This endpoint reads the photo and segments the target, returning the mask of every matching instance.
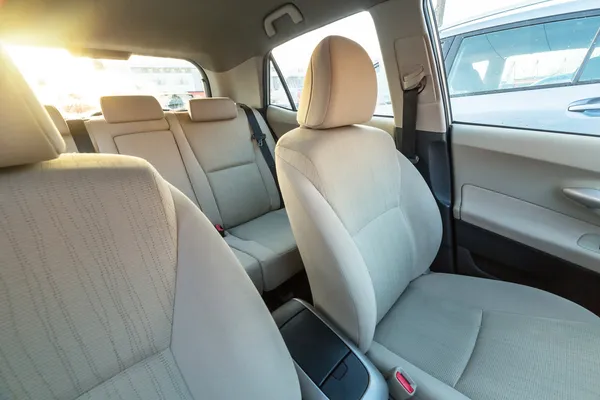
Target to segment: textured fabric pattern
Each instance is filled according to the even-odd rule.
[[[0,170],[0,324],[0,393],[20,399],[74,398],[169,346],[172,322],[176,259],[176,222],[172,200],[166,184],[146,162],[139,159],[108,155],[79,155],[75,154],[32,166]]]
[[[285,209],[280,209],[269,213],[229,230],[225,240],[231,247],[247,254],[258,260],[262,271],[263,286],[266,291],[274,289],[290,278],[302,269],[302,263]]]
[[[410,282],[428,269],[436,254],[441,240],[442,226],[438,209],[431,192],[414,166],[397,152],[391,136],[382,130],[363,126],[351,126],[329,130],[325,133],[310,129],[297,129],[284,135],[279,141],[276,149],[280,183],[296,239],[307,269],[328,271],[321,273],[319,281],[311,280],[315,302],[354,339],[361,332],[360,349],[367,350],[376,325],[390,309]],[[353,289],[362,285],[370,285],[376,300],[376,305],[365,310],[364,289]],[[352,311],[356,316],[340,315],[340,311],[331,309],[334,302],[352,304]],[[370,281],[363,278],[358,282],[349,282],[357,270],[364,270],[370,277]],[[336,240],[313,240],[315,234],[313,227],[325,236]],[[341,291],[331,291],[341,286],[348,288],[348,297]],[[317,190],[323,202],[313,198],[312,189]],[[349,260],[345,260],[345,254],[356,253]],[[349,326],[351,319],[360,326]],[[330,218],[340,222],[340,226],[331,222]],[[336,294],[345,298],[333,299]],[[302,177],[292,178],[298,172]],[[318,274],[309,272],[309,278]],[[329,221],[325,227],[325,214]],[[348,322],[342,325],[342,318]]]
[[[174,399],[189,400],[193,399],[181,375],[170,350],[168,349],[143,360],[84,394],[77,399],[82,400],[127,399],[151,400],[156,399]]]
[[[208,178],[212,192],[216,201],[223,224],[227,228],[236,226],[249,221],[271,211],[279,208],[279,197],[274,180],[252,136],[245,113],[241,109],[237,109],[237,118],[218,121],[192,122],[188,113],[177,113],[178,120],[198,162]],[[267,130],[266,142],[273,149],[274,144],[271,136]],[[257,116],[258,122],[263,119]]]
[[[420,291],[409,286],[398,302],[380,323],[377,328],[374,339],[378,343],[383,344],[390,350],[431,375],[450,386],[454,386],[461,376],[469,360],[477,339],[482,316],[482,311],[478,309],[468,309],[436,297],[428,296]]]
[[[375,335],[376,342],[398,356],[473,400],[511,399],[596,399],[600,397],[600,326],[598,318],[575,304],[543,291],[518,285],[490,280],[442,274],[428,274],[412,282],[396,304],[378,326]]]
[[[600,398],[600,328],[590,324],[496,312],[484,312],[481,330],[471,360],[455,388],[471,398],[485,400],[540,399],[567,399],[588,400]]]

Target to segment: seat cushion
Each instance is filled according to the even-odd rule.
[[[233,252],[256,287],[260,294],[263,292],[263,281],[262,272],[260,264],[257,259],[239,250],[232,248]]]
[[[600,381],[596,378],[600,370],[600,319],[589,311],[569,301],[543,291],[510,283],[448,274],[428,274],[414,280],[377,327],[374,338],[377,343],[444,384],[472,399],[504,399],[525,398],[530,399],[569,398],[586,399],[600,397]],[[393,358],[380,357],[382,351],[375,346],[374,361],[384,370],[394,365],[380,365],[392,362]]]
[[[231,247],[258,260],[261,265],[264,290],[272,290],[301,270],[302,264],[299,254],[285,209],[270,212],[239,226],[228,230],[228,234],[225,239]]]

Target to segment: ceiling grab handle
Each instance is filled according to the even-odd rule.
[[[295,5],[288,3],[277,9],[265,17],[264,22],[264,29],[268,37],[273,37],[277,33],[273,23],[276,20],[286,15],[289,15],[293,23],[297,24],[303,21],[303,16]]]

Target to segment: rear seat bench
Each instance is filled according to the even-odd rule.
[[[275,182],[265,160],[253,137],[245,112],[229,98],[208,98],[206,99],[194,99],[189,102],[189,111],[185,113],[175,113],[185,136],[210,185],[222,223],[229,234],[224,238],[231,247],[247,254],[258,260],[262,269],[264,290],[272,290],[303,268],[285,209],[281,209],[280,196]],[[265,134],[268,147],[273,151],[275,144],[262,117],[254,111],[256,118]]]
[[[198,99],[190,101],[190,111],[186,113],[165,113],[156,99],[151,96],[112,96],[101,98],[103,117],[92,118],[84,123],[98,152],[133,155],[145,159],[153,165],[164,178],[181,191],[205,213],[212,223],[224,226],[226,230],[225,239],[260,292],[273,290],[303,268],[285,209],[281,209],[279,194],[274,180],[255,142],[245,114],[232,100],[224,98]],[[264,132],[268,133],[268,129],[260,114],[254,113]],[[274,143],[271,135],[266,134],[267,144],[273,153]]]

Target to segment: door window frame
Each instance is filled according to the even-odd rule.
[[[451,70],[456,60],[459,49],[465,39],[491,33],[547,23],[559,22],[584,18],[589,17],[596,17],[600,16],[600,9],[592,9],[594,10],[579,11],[575,12],[543,17],[500,25],[477,30],[444,38],[440,41],[452,40],[449,50],[443,50],[444,54],[444,62],[447,76],[450,76]],[[596,46],[600,44],[600,40],[599,36],[600,30],[600,25],[581,64],[575,72],[574,77],[571,82],[567,82],[528,87],[497,89],[484,91],[473,93],[450,95],[451,98],[466,97],[502,93],[545,89],[561,87],[566,87],[593,84],[600,82],[600,78],[588,81],[580,82],[579,79],[587,64]]]

